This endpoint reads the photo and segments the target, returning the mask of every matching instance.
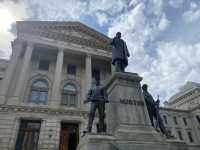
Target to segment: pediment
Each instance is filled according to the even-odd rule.
[[[103,49],[110,51],[107,46],[111,39],[103,34],[79,22],[61,22],[41,21],[20,21],[22,22],[17,22],[17,29],[18,33],[27,33],[27,34],[43,36],[48,38],[52,38],[52,39],[70,42],[78,44],[96,48]]]

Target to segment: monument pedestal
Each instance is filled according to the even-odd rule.
[[[134,73],[122,73],[114,73],[106,86],[107,88],[109,102],[106,106],[106,113],[107,133],[113,136],[102,136],[98,137],[98,135],[94,136],[88,135],[82,138],[80,142],[78,150],[90,150],[94,149],[96,150],[95,146],[98,145],[97,150],[130,150],[188,150],[187,145],[183,142],[179,141],[175,139],[168,139],[156,131],[151,125],[145,102],[143,96],[141,87],[140,82],[143,79]]]
[[[113,136],[100,134],[86,134],[80,141],[80,142],[78,146],[77,150],[114,150],[114,146],[113,144],[115,140],[115,138]]]
[[[106,107],[106,116],[107,130],[108,134],[115,135],[117,138],[126,140],[143,141],[149,140],[150,141],[161,141],[160,136],[151,125],[150,121],[145,102],[143,96],[141,88],[140,81],[143,79],[134,73],[114,73],[107,85],[108,98],[110,102]]]

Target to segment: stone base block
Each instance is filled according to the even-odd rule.
[[[184,143],[180,142],[169,141],[155,142],[149,142],[145,141],[141,142],[135,141],[117,141],[115,145],[116,149],[117,148],[116,150],[188,150],[188,146]]]
[[[113,136],[105,135],[89,134],[86,135],[81,139],[79,144],[77,150],[115,150],[113,143],[114,143],[115,139]]]
[[[141,141],[143,140],[138,141],[133,139],[134,140],[125,140],[119,139],[116,137],[108,135],[87,134],[86,136],[85,136],[81,139],[78,147],[77,150],[189,150],[187,145],[183,142],[172,139],[167,139],[163,138],[159,140],[161,141],[151,140],[155,138],[153,137],[152,137],[148,139]]]
[[[156,142],[163,141],[164,138],[166,138],[157,132],[155,130],[152,126],[144,125],[122,125],[122,124],[117,127],[119,128],[116,128],[115,134],[114,134],[117,139],[121,139],[129,141],[141,141]]]

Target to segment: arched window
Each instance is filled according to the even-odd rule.
[[[46,104],[48,99],[48,83],[47,81],[43,79],[38,79],[40,80],[36,80],[35,83],[34,81],[31,87],[30,98],[30,102],[37,103],[37,104],[40,103]]]
[[[67,84],[63,87],[62,96],[62,104],[65,105],[72,106],[76,106],[77,104],[78,98],[77,94],[77,90],[75,86],[74,85],[70,83],[71,84]]]

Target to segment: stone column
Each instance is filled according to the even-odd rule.
[[[64,55],[64,51],[63,49],[59,49],[58,51],[56,65],[54,77],[54,79],[52,91],[51,105],[54,106],[58,106],[60,103],[60,98],[61,100],[60,93],[60,85],[62,77],[62,71],[63,63]]]
[[[87,53],[85,63],[86,64],[85,69],[85,80],[86,94],[91,87],[92,83],[92,68],[91,59],[91,55],[88,55]]]
[[[14,95],[12,99],[8,101],[8,104],[18,104],[19,102],[20,97],[22,93],[22,88],[23,90],[24,83],[28,68],[30,64],[33,48],[33,43],[27,43],[27,45],[24,56],[23,61],[22,67],[20,68],[22,68],[20,73],[19,75],[19,79],[18,79],[14,93]]]
[[[22,41],[18,39],[16,39],[12,44],[12,55],[9,62],[7,70],[6,70],[5,74],[1,88],[0,93],[0,104],[6,103],[5,102],[6,97],[9,87],[10,83],[12,79],[16,66],[22,50],[23,48],[23,41]]]

